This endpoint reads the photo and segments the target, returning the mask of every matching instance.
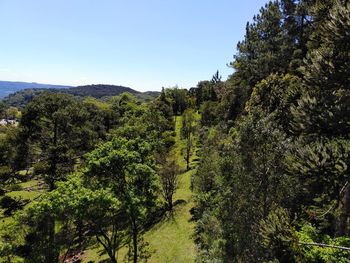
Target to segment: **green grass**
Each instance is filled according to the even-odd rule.
[[[5,194],[8,196],[15,198],[20,198],[24,199],[33,200],[37,197],[42,194],[41,192],[33,191],[28,191],[23,190],[19,191],[13,191]]]
[[[191,221],[191,216],[189,211],[193,206],[192,197],[190,189],[190,178],[193,171],[189,171],[181,175],[180,181],[181,185],[175,196],[175,200],[184,200],[185,202],[175,206],[173,215],[169,214],[166,219],[159,223],[144,235],[145,239],[150,245],[150,251],[154,252],[149,262],[159,263],[166,262],[194,262],[195,254],[195,248],[192,236],[194,228],[194,222]]]
[[[37,187],[39,181],[37,180],[32,180],[22,183],[18,184],[23,188],[27,188],[32,187],[32,188]]]
[[[21,189],[17,191],[13,191],[6,193],[7,196],[31,200],[32,201],[44,192],[44,190],[38,190],[38,180],[33,180],[22,183],[17,184],[21,187]]]

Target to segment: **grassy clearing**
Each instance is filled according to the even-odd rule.
[[[39,181],[37,180],[31,180],[26,182],[17,184],[20,188],[19,190],[16,190],[6,193],[6,195],[14,198],[18,198],[30,200],[32,201],[33,200],[42,194],[42,193],[46,191],[42,189],[39,189]]]
[[[22,190],[20,191],[14,191],[7,193],[6,194],[6,195],[14,198],[18,198],[30,200],[34,200],[36,198],[40,195],[42,194],[42,192],[34,191],[30,191]]]

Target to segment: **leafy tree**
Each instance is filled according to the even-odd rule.
[[[6,106],[4,102],[2,101],[0,101],[0,118],[3,118],[4,117],[4,113]]]
[[[188,103],[187,90],[185,89],[180,89],[176,87],[174,88],[172,88],[166,89],[166,95],[171,101],[174,115],[181,115],[188,107]]]
[[[218,112],[218,104],[215,102],[209,101],[207,101],[203,103],[200,108],[201,118],[201,125],[204,126],[211,126],[217,124],[219,119]]]
[[[121,203],[121,210],[125,215],[125,219],[128,225],[127,230],[133,245],[133,262],[137,262],[138,258],[138,239],[141,232],[142,228],[149,218],[155,206],[156,196],[156,181],[154,169],[154,162],[152,159],[152,150],[149,143],[139,138],[133,139],[115,138],[111,141],[106,143],[87,155],[87,166],[86,177],[92,187],[111,187],[114,195]]]
[[[58,262],[60,254],[67,255],[74,249],[76,237],[78,237],[82,226],[76,222],[82,223],[89,231],[87,235],[94,236],[98,240],[105,249],[112,262],[117,262],[116,257],[116,251],[120,246],[124,235],[120,226],[124,226],[122,221],[115,221],[121,203],[110,193],[109,189],[99,189],[93,190],[83,186],[82,181],[79,175],[74,175],[68,181],[58,183],[57,188],[46,194],[41,196],[39,200],[32,203],[22,213],[15,216],[15,224],[2,234],[5,238],[12,234],[8,231],[14,231],[20,235],[15,239],[8,239],[8,245],[12,248],[8,255],[14,254],[23,258],[28,262]],[[61,223],[57,226],[54,234],[55,238],[52,241],[50,226],[47,221],[52,222],[57,221]]]
[[[12,126],[7,126],[0,130],[0,185],[5,184],[8,179],[14,174],[14,164],[16,153],[16,142],[18,130],[16,127]]]
[[[161,112],[164,117],[168,120],[172,120],[174,114],[173,110],[172,103],[171,99],[167,97],[166,92],[164,88],[163,87],[160,95],[150,106]]]
[[[5,118],[8,119],[14,120],[15,119],[19,119],[21,116],[21,112],[15,107],[9,107],[9,108],[5,110]]]
[[[118,118],[118,114],[112,110],[112,104],[110,103],[100,101],[92,97],[88,97],[83,100],[84,105],[89,113],[89,115],[92,117],[88,120],[91,121],[94,125],[93,124],[94,131],[95,129],[97,133],[99,138],[105,139],[106,137],[106,133],[108,133],[112,128],[116,126],[117,118]]]

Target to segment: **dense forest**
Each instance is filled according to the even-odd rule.
[[[163,89],[157,98],[149,101],[142,100],[129,93],[103,97],[76,96],[46,91],[36,95],[20,109],[0,102],[1,118],[17,119],[18,123],[0,126],[0,203],[2,214],[0,225],[0,262],[7,262],[227,262],[350,262],[350,238],[349,234],[350,204],[350,2],[345,0],[281,0],[268,2],[246,27],[244,39],[237,44],[237,51],[230,65],[234,72],[224,81],[217,71],[210,80],[199,81],[196,87],[188,89],[172,88]]]

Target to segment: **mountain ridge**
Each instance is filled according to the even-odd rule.
[[[151,91],[141,92],[128,87],[118,85],[100,84],[95,84],[79,86],[74,87],[72,86],[55,85],[47,84],[32,83],[22,82],[12,82],[0,81],[0,100],[3,100],[8,106],[12,106],[22,108],[35,97],[46,91],[54,93],[66,93],[78,97],[93,97],[97,99],[103,99],[104,97],[117,96],[125,92],[130,93],[142,100],[146,101],[151,100],[159,95],[159,92],[155,91]],[[25,88],[20,88],[16,85],[21,85]],[[10,91],[14,91],[13,93],[7,94]],[[6,95],[2,98],[1,93]],[[2,88],[5,86],[11,88]]]
[[[43,89],[51,89],[49,88],[58,89],[71,88],[74,86],[64,85],[46,84],[34,82],[11,81],[4,81],[0,80],[0,99],[2,99],[9,95],[21,90],[26,89],[38,89],[36,88]]]

